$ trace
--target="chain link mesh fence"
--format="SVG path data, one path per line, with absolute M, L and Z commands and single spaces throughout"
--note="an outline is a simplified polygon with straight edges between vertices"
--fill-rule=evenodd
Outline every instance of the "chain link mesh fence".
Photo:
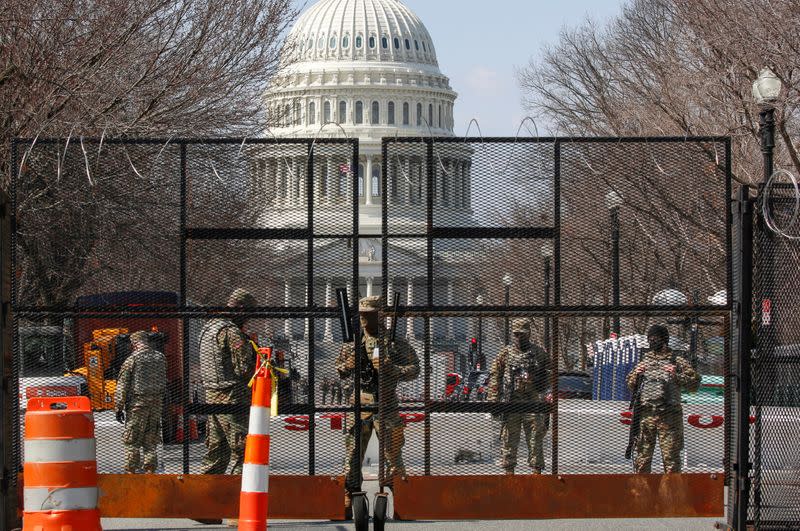
M 248 342 L 272 346 L 277 363 L 288 371 L 279 381 L 279 417 L 273 420 L 271 473 L 345 475 L 352 491 L 363 477 L 379 477 L 387 485 L 398 475 L 473 475 L 515 473 L 611 474 L 634 471 L 625 455 L 632 423 L 630 374 L 641 362 L 665 390 L 641 416 L 643 429 L 633 453 L 642 471 L 652 453 L 651 471 L 727 472 L 726 416 L 731 274 L 729 140 L 721 138 L 657 139 L 386 139 L 380 153 L 360 153 L 356 140 L 211 141 L 15 141 L 14 228 L 13 242 L 14 368 L 21 395 L 16 413 L 21 425 L 27 396 L 88 393 L 96 415 L 99 472 L 236 473 L 241 462 L 249 401 L 248 381 L 257 362 Z M 343 341 L 335 291 L 346 292 L 354 317 L 361 297 L 382 295 L 355 323 L 353 347 Z M 646 331 L 659 322 L 671 333 L 665 360 L 652 363 Z M 19 431 L 13 442 L 20 463 L 24 460 Z M 233 293 L 245 289 L 254 300 Z M 146 342 L 131 336 L 146 331 Z
M 790 528 L 800 523 L 800 460 L 794 435 L 800 430 L 800 324 L 796 310 L 799 302 L 796 287 L 800 278 L 797 220 L 798 196 L 795 179 L 786 172 L 779 171 L 758 192 L 758 221 L 755 226 L 753 306 L 754 355 L 752 361 L 752 421 L 750 453 L 753 465 L 750 516 L 757 529 Z

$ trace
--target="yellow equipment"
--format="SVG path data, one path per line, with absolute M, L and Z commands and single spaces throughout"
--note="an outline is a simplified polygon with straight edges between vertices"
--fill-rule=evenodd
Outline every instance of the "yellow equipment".
M 82 375 L 86 381 L 93 410 L 109 410 L 115 408 L 114 397 L 116 386 L 116 379 L 123 361 L 130 352 L 130 342 L 127 328 L 106 328 L 92 331 L 92 341 L 83 344 L 83 357 L 84 365 L 71 372 Z

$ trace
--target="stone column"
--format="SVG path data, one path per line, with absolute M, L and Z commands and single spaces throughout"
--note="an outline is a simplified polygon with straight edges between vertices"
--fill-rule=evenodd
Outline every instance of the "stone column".
M 368 297 L 373 295 L 373 288 L 374 278 L 372 277 L 367 277 L 366 280 L 366 296 Z
M 373 160 L 372 156 L 366 156 L 366 163 L 364 179 L 365 205 L 372 205 L 372 178 Z
M 324 330 L 324 334 L 323 341 L 333 341 L 332 330 L 332 319 L 328 317 L 325 321 Z M 332 285 L 331 279 L 326 279 L 326 288 L 325 297 L 326 307 L 332 306 L 332 300 L 333 296 Z
M 282 206 L 283 202 L 283 195 L 285 191 L 283 188 L 282 178 L 283 174 L 282 172 L 283 168 L 282 167 L 284 163 L 282 156 L 275 160 L 275 200 L 274 202 L 276 206 Z
M 291 283 L 289 278 L 284 278 L 284 306 L 288 308 L 291 304 Z M 284 322 L 284 334 L 287 339 L 292 339 L 292 324 L 290 319 L 286 319 Z
M 414 303 L 414 295 L 413 278 L 408 278 L 407 287 L 407 306 L 412 306 Z M 414 327 L 413 318 L 409 317 L 406 319 L 407 327 L 407 337 L 414 339 Z
M 447 279 L 447 304 L 451 307 L 454 303 L 454 283 L 452 279 Z M 447 324 L 446 328 L 447 332 L 447 339 L 454 339 L 454 317 L 447 317 Z
M 394 290 L 393 281 L 391 278 L 387 280 L 387 299 L 386 304 L 391 307 L 394 302 Z M 386 316 L 386 324 L 387 330 L 392 324 L 392 319 L 394 319 L 394 316 Z
M 411 204 L 411 186 L 410 181 L 412 181 L 411 172 L 411 164 L 410 157 L 404 157 L 404 167 L 405 171 L 400 182 L 400 186 L 404 193 L 401 195 L 405 197 L 405 204 Z

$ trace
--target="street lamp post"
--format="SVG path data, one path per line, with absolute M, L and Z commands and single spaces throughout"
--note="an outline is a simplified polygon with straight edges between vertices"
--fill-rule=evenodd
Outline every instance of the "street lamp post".
M 478 317 L 478 327 L 477 338 L 478 344 L 477 355 L 477 359 L 479 360 L 483 359 L 482 352 L 483 347 L 482 334 L 482 317 L 480 314 Z M 478 294 L 476 297 L 476 303 L 480 306 L 482 305 L 484 300 L 482 295 Z
M 501 280 L 504 286 L 504 303 L 507 311 L 510 304 L 510 287 L 512 283 L 512 276 L 507 271 Z M 504 339 L 505 345 L 510 345 L 510 337 L 509 318 L 507 314 L 505 318 L 504 329 Z
M 553 254 L 553 245 L 551 241 L 546 241 L 541 248 L 541 253 L 544 260 L 544 306 L 550 306 L 550 283 L 551 261 Z M 544 334 L 543 338 L 545 351 L 550 352 L 550 321 L 549 317 L 545 317 L 544 324 Z
M 612 260 L 611 268 L 612 280 L 612 303 L 616 310 L 619 310 L 620 302 L 620 251 L 619 246 L 620 232 L 619 211 L 623 201 L 622 195 L 613 190 L 606 195 L 606 206 L 610 212 L 611 228 Z M 620 335 L 620 318 L 618 313 L 613 318 L 613 331 L 618 338 Z

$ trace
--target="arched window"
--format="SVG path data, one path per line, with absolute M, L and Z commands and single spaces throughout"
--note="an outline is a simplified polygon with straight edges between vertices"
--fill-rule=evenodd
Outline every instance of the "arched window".
M 311 101 L 313 102 L 309 102 L 308 109 L 308 124 L 312 125 L 315 124 L 315 116 L 316 112 L 315 107 L 315 102 Z
M 442 122 L 442 107 L 440 103 L 438 106 L 438 125 L 441 129 L 443 127 Z
M 294 122 L 293 122 L 296 126 L 301 124 L 301 104 L 299 101 L 295 101 L 294 104 L 294 117 L 293 115 Z
M 346 123 L 347 105 L 348 104 L 344 101 L 340 101 L 339 104 L 339 112 L 338 121 L 341 125 L 342 124 Z
M 337 39 L 336 36 L 332 36 L 329 40 L 329 45 L 331 49 L 333 49 L 335 48 L 337 43 Z
M 417 103 L 417 116 L 416 123 L 417 121 L 417 126 L 421 126 L 422 124 L 422 116 L 423 112 L 421 103 Z
M 387 49 L 388 47 L 388 38 L 385 36 L 384 35 L 381 39 L 381 44 L 383 49 Z
M 360 100 L 356 102 L 355 117 L 355 123 L 358 124 L 362 124 L 363 122 L 363 104 Z
M 375 36 L 371 35 L 368 40 L 368 44 L 370 49 L 375 48 L 376 41 L 375 40 Z
M 320 49 L 324 48 L 325 41 L 324 36 L 320 36 L 317 42 L 317 47 Z
M 380 109 L 379 102 L 373 100 L 371 108 L 371 124 L 376 125 L 380 123 Z
M 381 196 L 380 185 L 380 166 L 374 166 L 372 170 L 372 175 L 371 179 L 372 191 L 371 189 L 372 196 Z
M 419 42 L 416 40 L 414 40 L 414 43 L 416 51 L 419 51 L 420 47 L 419 46 Z
M 359 163 L 358 170 L 358 193 L 360 197 L 364 197 L 364 165 Z
M 410 121 L 410 120 L 409 113 L 410 115 L 409 107 L 409 103 L 404 101 L 403 106 L 403 125 L 409 125 Z
M 338 176 L 339 174 L 339 183 L 338 196 L 342 197 L 346 196 L 347 192 L 348 182 L 348 172 L 349 164 L 346 162 L 338 165 L 339 169 Z
M 406 38 L 404 42 L 406 51 L 407 50 L 410 50 L 410 40 Z
M 344 37 L 342 39 L 342 48 L 347 49 L 349 46 L 349 35 L 344 35 Z
M 393 40 L 394 47 L 395 49 L 399 49 L 400 47 L 400 42 L 399 38 L 395 37 Z
M 284 126 L 288 126 L 291 125 L 291 109 L 289 104 L 286 104 L 284 108 L 284 112 L 283 119 Z
M 357 49 L 361 49 L 363 44 L 363 40 L 361 35 L 357 35 L 355 39 L 355 46 Z
M 395 124 L 395 106 L 394 102 L 389 101 L 391 102 L 388 102 L 387 117 L 387 122 L 390 126 Z
M 432 128 L 434 124 L 433 123 L 433 105 L 429 103 L 428 112 L 428 126 Z
M 323 109 L 324 123 L 327 123 L 331 121 L 331 105 L 330 101 L 325 101 L 324 104 Z
M 423 51 L 426 52 L 427 52 L 427 49 L 425 41 L 422 42 Z

